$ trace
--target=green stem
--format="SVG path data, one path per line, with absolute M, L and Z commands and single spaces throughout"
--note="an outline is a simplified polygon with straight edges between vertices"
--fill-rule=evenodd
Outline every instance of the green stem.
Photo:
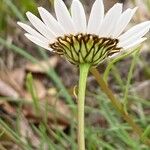
M 85 96 L 86 86 L 86 82 L 90 66 L 90 64 L 80 64 L 79 68 L 80 70 L 79 82 L 78 95 L 78 150 L 85 150 L 85 145 L 84 130 L 84 110 Z

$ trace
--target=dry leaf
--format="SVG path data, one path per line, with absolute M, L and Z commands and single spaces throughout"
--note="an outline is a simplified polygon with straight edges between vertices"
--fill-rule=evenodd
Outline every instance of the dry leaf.
M 45 99 L 47 100 L 49 105 L 54 108 L 57 112 L 67 117 L 71 117 L 70 113 L 71 115 L 71 112 L 69 108 L 66 103 L 62 100 L 57 98 L 56 95 L 52 96 L 53 95 L 48 95 Z
M 136 84 L 138 85 L 135 85 L 131 91 L 133 91 L 142 98 L 145 99 L 150 99 L 150 80 L 148 80 L 143 82 Z
M 18 83 L 17 82 L 14 77 L 11 71 L 5 70 L 2 71 L 0 71 L 0 80 L 7 84 L 7 86 L 8 84 L 10 88 L 11 88 L 18 93 L 18 96 L 19 94 L 22 98 L 24 94 L 24 92 L 20 84 Z M 19 76 L 18 74 L 17 76 Z
M 37 96 L 39 99 L 42 99 L 46 96 L 47 92 L 45 87 L 41 81 L 37 79 L 34 79 L 34 85 L 36 90 Z M 30 93 L 29 92 L 25 92 L 25 98 L 30 101 L 32 101 L 32 97 Z
M 38 138 L 33 132 L 33 131 L 29 125 L 29 123 L 27 119 L 25 117 L 21 116 L 19 123 L 21 124 L 19 124 L 20 132 L 22 140 L 26 142 L 26 139 L 29 139 L 31 141 L 32 145 L 38 148 L 39 144 L 40 144 L 40 140 Z
M 49 98 L 44 98 L 48 100 L 48 103 L 51 108 L 53 108 L 53 110 L 52 111 L 48 113 L 48 115 L 51 121 L 52 120 L 57 121 L 58 125 L 57 127 L 56 126 L 52 126 L 56 128 L 57 128 L 58 127 L 61 129 L 65 129 L 68 124 L 69 126 L 69 122 L 68 118 L 71 118 L 71 111 L 67 105 L 66 106 L 65 102 L 59 99 L 57 99 L 54 97 L 47 97 Z
M 65 101 L 60 100 L 56 100 L 56 98 L 54 97 L 52 97 L 48 96 L 50 97 L 45 97 L 42 101 L 38 102 L 40 103 L 40 112 L 37 117 L 37 115 L 34 111 L 33 105 L 28 106 L 24 106 L 23 110 L 23 114 L 33 123 L 38 123 L 45 118 L 42 117 L 46 115 L 44 114 L 47 114 L 47 120 L 49 125 L 54 129 L 58 128 L 60 129 L 64 129 L 70 124 L 69 119 L 70 117 L 71 119 L 71 112 L 69 108 L 64 102 Z M 47 105 L 49 110 L 47 113 L 46 109 Z M 47 102 L 45 101 L 46 99 L 47 101 Z M 57 122 L 57 127 L 56 125 Z
M 13 107 L 8 103 L 6 102 L 8 101 L 0 101 L 0 109 L 2 110 L 3 108 L 4 112 L 5 112 L 9 115 L 10 114 L 11 115 L 15 115 L 16 113 L 16 111 L 14 107 Z
M 19 87 L 23 87 L 24 83 L 25 75 L 25 70 L 21 68 L 18 68 L 16 69 L 11 72 L 11 76 L 16 82 L 17 83 L 21 86 Z
M 55 56 L 52 57 L 50 57 L 49 60 L 40 61 L 39 64 L 28 63 L 25 68 L 26 68 L 27 71 L 34 73 L 45 73 L 47 69 L 48 70 L 50 67 L 55 68 L 58 62 L 58 58 Z M 44 67 L 41 67 L 42 66 Z
M 0 81 L 0 95 L 8 97 L 17 98 L 19 97 L 19 93 L 18 95 L 17 91 L 14 90 L 10 85 L 6 83 L 1 80 Z

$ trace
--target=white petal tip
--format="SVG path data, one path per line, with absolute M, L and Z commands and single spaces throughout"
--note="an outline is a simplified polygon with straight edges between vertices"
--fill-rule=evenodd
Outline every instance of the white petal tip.
M 31 13 L 32 12 L 27 11 L 26 14 L 27 15 Z
M 22 28 L 23 28 L 27 25 L 23 23 L 18 21 L 17 24 Z
M 33 15 L 31 12 L 27 11 L 26 14 L 27 17 Z
M 136 11 L 138 8 L 139 7 L 136 7 L 132 9 Z
M 121 3 L 116 3 L 116 5 L 115 3 L 113 7 L 115 7 L 117 9 L 122 9 L 123 8 L 123 4 Z
M 134 14 L 135 14 L 135 13 L 138 9 L 138 7 L 136 7 L 132 9 L 129 8 L 131 13 Z
M 72 3 L 72 4 L 79 3 L 79 0 L 73 0 Z
M 122 6 L 124 4 L 120 3 L 116 3 L 115 6 Z
M 40 6 L 39 8 L 38 6 L 38 11 L 46 10 L 44 8 Z
M 38 9 L 43 9 L 43 7 L 41 6 L 39 6 Z
M 19 21 L 16 23 L 20 26 L 24 23 L 21 22 Z

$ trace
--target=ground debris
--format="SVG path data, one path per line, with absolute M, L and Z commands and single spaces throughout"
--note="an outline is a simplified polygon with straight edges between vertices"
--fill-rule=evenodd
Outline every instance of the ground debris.
M 150 99 L 150 80 L 146 80 L 146 81 L 138 83 L 137 84 L 133 86 L 132 91 L 133 91 L 139 96 L 144 99 Z
M 58 57 L 56 56 L 52 56 L 54 57 L 51 57 L 47 60 L 39 61 L 39 64 L 27 63 L 25 67 L 26 70 L 33 73 L 45 73 L 50 67 L 55 68 L 58 62 Z

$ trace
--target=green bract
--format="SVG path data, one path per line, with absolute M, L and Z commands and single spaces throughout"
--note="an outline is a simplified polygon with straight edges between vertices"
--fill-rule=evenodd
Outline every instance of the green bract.
M 90 34 L 81 34 L 73 35 L 69 34 L 71 35 L 66 35 L 62 37 L 58 37 L 56 41 L 56 42 L 53 43 L 49 45 L 54 51 L 55 52 L 63 56 L 73 64 L 78 65 L 82 63 L 88 63 L 94 66 L 98 64 L 102 61 L 107 57 L 115 53 L 118 53 L 121 49 L 122 48 L 117 46 L 117 45 L 119 41 L 118 39 L 114 39 L 108 38 L 103 37 L 101 38 L 96 35 Z

